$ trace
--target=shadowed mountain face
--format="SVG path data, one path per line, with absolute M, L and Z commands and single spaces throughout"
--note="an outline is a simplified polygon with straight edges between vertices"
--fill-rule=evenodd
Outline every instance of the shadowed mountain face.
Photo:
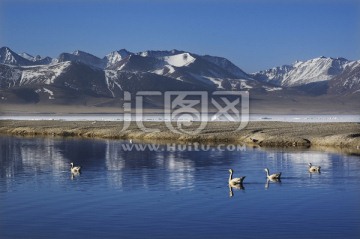
M 341 74 L 338 75 L 329 81 L 329 92 L 333 94 L 351 94 L 360 93 L 360 64 L 356 64 L 354 63 L 348 65 Z
M 1 64 L 18 65 L 27 66 L 32 64 L 33 63 L 29 60 L 24 58 L 17 54 L 7 47 L 4 47 L 0 48 L 0 62 Z
M 330 58 L 322 57 L 303 62 L 298 62 L 251 74 L 247 73 L 225 58 L 207 55 L 203 56 L 188 52 L 175 50 L 169 51 L 148 51 L 133 53 L 123 49 L 112 52 L 101 58 L 82 51 L 75 51 L 71 53 L 63 53 L 57 58 L 34 56 L 27 53 L 18 54 L 3 46 L 0 50 L 0 102 L 9 103 L 83 104 L 90 99 L 118 99 L 122 99 L 125 90 L 134 93 L 141 91 L 187 91 L 244 90 L 249 91 L 252 98 L 273 99 L 288 96 L 312 97 L 325 96 L 360 95 L 360 61 L 349 61 L 343 58 Z
M 85 52 L 81 51 L 76 51 L 71 54 L 69 53 L 64 53 L 60 54 L 59 59 L 58 57 L 58 62 L 64 62 L 69 61 L 82 63 L 93 67 L 100 68 L 104 68 L 105 64 L 105 62 L 101 59 L 95 56 Z

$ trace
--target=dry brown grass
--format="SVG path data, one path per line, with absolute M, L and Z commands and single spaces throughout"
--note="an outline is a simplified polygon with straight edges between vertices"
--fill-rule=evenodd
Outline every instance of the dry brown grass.
M 148 141 L 198 142 L 205 143 L 232 143 L 236 142 L 269 147 L 288 147 L 333 146 L 343 148 L 348 148 L 360 152 L 360 123 L 303 123 L 281 122 L 250 122 L 246 128 L 237 132 L 238 123 L 211 122 L 200 134 L 195 135 L 179 134 L 171 132 L 163 122 L 145 122 L 144 125 L 150 129 L 159 129 L 159 132 L 143 132 L 134 121 L 127 130 L 122 131 L 123 126 L 123 122 L 105 122 L 97 121 L 96 123 L 89 121 L 76 122 L 64 121 L 16 121 L 4 120 L 0 122 L 0 134 L 31 136 L 41 135 L 42 136 L 85 137 L 92 138 L 125 139 L 136 139 Z M 199 123 L 193 123 L 187 130 L 196 130 Z

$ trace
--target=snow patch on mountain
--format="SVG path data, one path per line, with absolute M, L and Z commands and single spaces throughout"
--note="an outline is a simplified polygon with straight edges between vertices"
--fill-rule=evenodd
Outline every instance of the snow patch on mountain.
M 267 91 L 278 91 L 283 89 L 280 87 L 273 87 L 263 86 L 263 88 Z
M 184 53 L 184 51 L 181 51 L 174 49 L 170 51 L 159 51 L 153 50 L 145 51 L 137 53 L 137 55 L 139 55 L 143 57 L 150 57 L 159 58 L 163 58 L 167 56 L 171 56 L 179 54 Z
M 39 89 L 34 92 L 39 93 L 42 91 L 45 93 L 49 94 L 49 100 L 53 100 L 55 99 L 54 94 L 54 92 L 44 87 L 41 89 L 43 90 Z
M 175 68 L 173 66 L 169 65 L 165 65 L 163 68 L 157 69 L 152 72 L 153 73 L 160 75 L 167 75 L 171 74 L 175 72 Z
M 46 88 L 43 88 L 44 92 L 48 93 L 51 97 L 52 96 L 54 95 L 53 91 L 50 90 Z
M 165 68 L 163 68 L 155 70 L 151 73 L 154 73 L 160 75 L 165 75 L 164 71 L 165 73 Z
M 204 77 L 206 78 L 212 82 L 218 87 L 216 88 L 223 88 L 221 85 L 222 80 L 221 78 L 209 77 Z
M 241 84 L 240 82 L 241 88 L 242 89 L 251 89 L 254 87 L 250 85 L 249 85 L 247 81 L 248 80 L 240 80 Z
M 170 65 L 177 67 L 182 67 L 187 66 L 195 61 L 195 58 L 193 57 L 188 53 L 182 53 L 184 54 L 180 54 L 171 56 L 166 56 L 162 59 Z
M 174 66 L 173 68 L 171 65 L 167 65 L 165 66 L 168 70 L 168 72 L 166 73 L 171 74 L 175 72 Z
M 121 91 L 123 90 L 121 86 L 117 81 L 118 78 L 117 71 L 111 70 L 105 70 L 105 78 L 108 90 L 111 92 L 113 98 L 114 97 L 115 97 L 114 91 L 117 86 Z
M 24 67 L 22 73 L 19 85 L 34 84 L 53 84 L 55 79 L 66 70 L 66 68 L 70 66 L 71 62 L 63 62 L 65 63 L 60 63 L 55 65 L 49 66 L 40 66 Z

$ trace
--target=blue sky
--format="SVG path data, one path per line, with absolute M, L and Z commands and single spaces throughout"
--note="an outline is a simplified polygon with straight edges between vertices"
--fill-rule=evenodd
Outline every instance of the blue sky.
M 169 50 L 173 49 L 186 50 L 194 53 L 215 55 L 228 58 L 245 71 L 252 72 L 280 65 L 322 56 L 343 57 L 353 60 L 360 60 L 360 1 L 356 0 L 245 0 L 150 0 L 101 0 L 1 0 L 0 5 L 0 46 L 8 46 L 16 52 L 27 52 L 34 55 L 57 57 L 61 52 L 70 52 L 79 49 L 101 57 L 114 50 L 124 48 L 134 52 L 146 50 Z

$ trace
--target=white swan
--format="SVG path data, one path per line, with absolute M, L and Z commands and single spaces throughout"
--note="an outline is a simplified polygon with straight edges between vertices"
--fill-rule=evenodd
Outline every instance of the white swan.
M 267 175 L 267 177 L 268 179 L 273 181 L 274 180 L 280 180 L 281 174 L 281 172 L 269 175 L 269 169 L 267 168 L 263 169 L 266 171 Z
M 320 172 L 321 167 L 319 166 L 314 166 L 310 163 L 307 165 L 309 165 L 309 169 L 308 167 L 309 172 Z
M 81 167 L 79 166 L 75 166 L 75 168 L 73 162 L 70 163 L 71 167 L 71 171 L 73 174 L 77 174 L 81 172 L 80 171 Z
M 235 172 L 231 169 L 229 169 L 230 174 L 229 177 L 229 181 L 228 181 L 230 185 L 233 185 L 242 184 L 242 183 L 245 178 L 245 176 L 238 178 L 232 178 L 233 172 Z

